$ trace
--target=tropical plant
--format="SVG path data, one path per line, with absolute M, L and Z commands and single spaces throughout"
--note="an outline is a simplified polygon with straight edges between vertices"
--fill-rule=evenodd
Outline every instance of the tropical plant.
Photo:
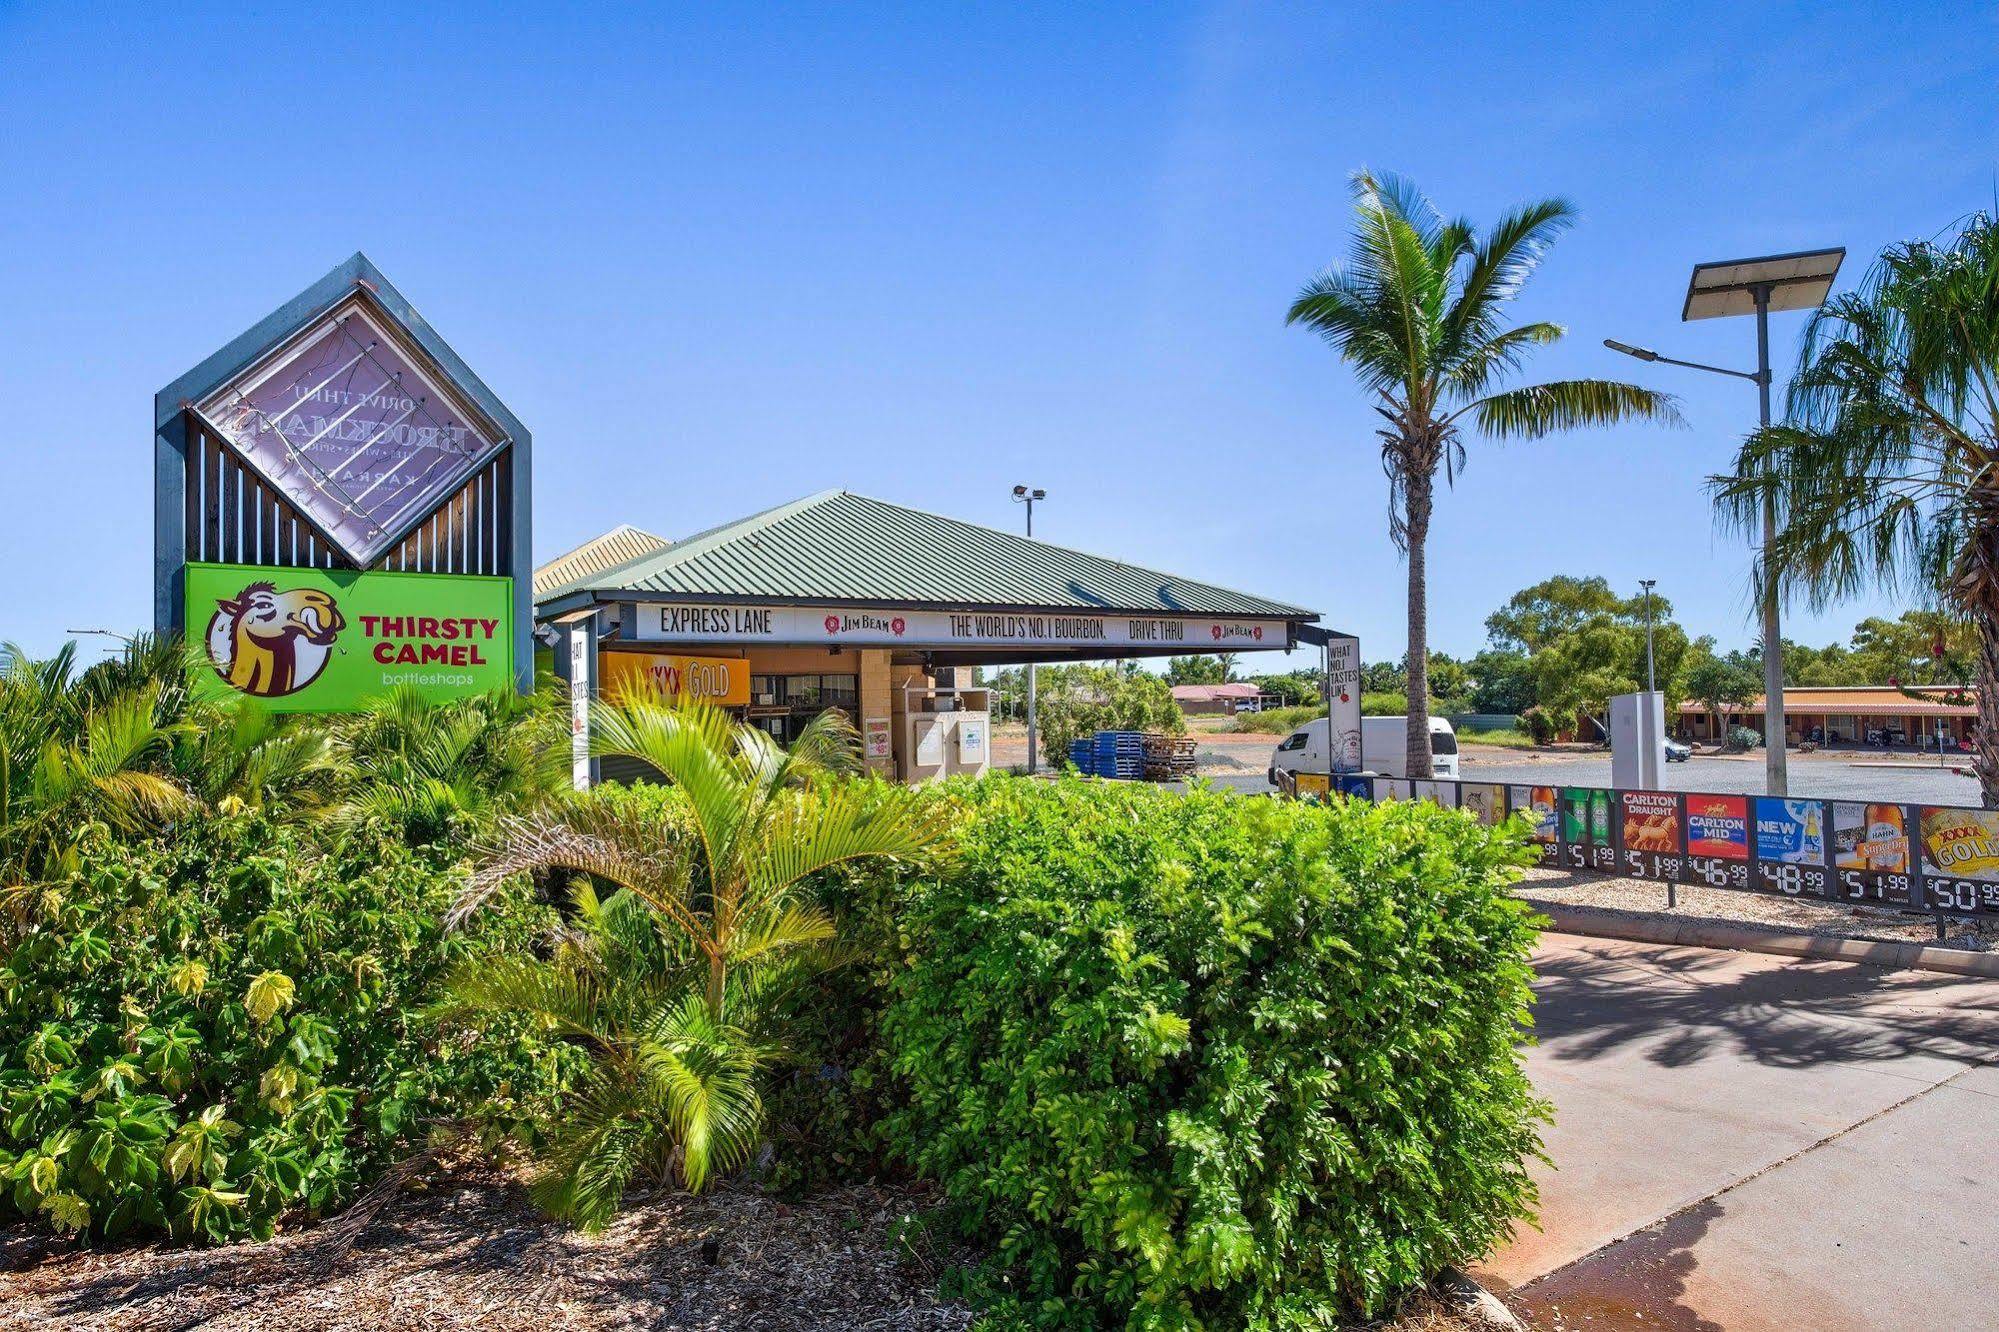
M 463 886 L 460 841 L 413 849 L 383 828 L 360 828 L 329 843 L 319 827 L 247 810 L 226 816 L 197 811 L 178 817 L 171 837 L 131 838 L 99 823 L 78 830 L 77 873 L 26 904 L 16 938 L 0 946 L 0 1217 L 15 1215 L 98 1236 L 157 1234 L 205 1242 L 271 1234 L 288 1214 L 323 1214 L 341 1205 L 377 1172 L 408 1154 L 440 1122 L 470 1119 L 497 1135 L 519 1132 L 526 1102 L 549 1094 L 575 1059 L 518 1020 L 496 1028 L 487 1042 L 447 1041 L 427 1012 L 456 959 L 529 944 L 555 926 L 554 912 L 517 890 L 492 903 L 477 931 L 444 935 L 440 918 Z
M 861 769 L 859 733 L 838 711 L 815 718 L 786 752 L 767 735 L 709 707 L 679 708 L 640 698 L 600 710 L 593 752 L 643 761 L 672 785 L 665 803 L 611 790 L 505 820 L 450 919 L 467 921 L 492 892 L 518 874 L 556 872 L 588 876 L 577 892 L 578 930 L 551 958 L 520 956 L 463 970 L 452 983 L 452 1010 L 471 1019 L 494 1013 L 528 1014 L 587 1050 L 593 1063 L 570 1105 L 546 1127 L 552 1145 L 539 1156 L 535 1196 L 551 1213 L 592 1229 L 607 1222 L 634 1177 L 677 1178 L 692 1192 L 744 1162 L 757 1144 L 764 1119 L 760 1078 L 784 1050 L 783 1001 L 798 984 L 839 961 L 831 918 L 801 891 L 801 882 L 829 867 L 869 858 L 922 859 L 939 848 L 948 832 L 943 806 L 913 792 L 847 778 Z
M 76 871 L 78 833 L 93 822 L 128 831 L 154 826 L 193 808 L 187 790 L 161 771 L 175 734 L 163 713 L 161 690 L 153 681 L 86 690 L 75 678 L 75 646 L 70 643 L 48 659 L 36 661 L 10 645 L 0 682 L 0 891 L 11 899 Z
M 554 794 L 566 784 L 568 753 L 558 708 L 550 691 L 524 696 L 508 688 L 446 704 L 429 703 L 416 689 L 401 685 L 332 725 L 331 741 L 349 778 L 346 792 L 329 814 L 337 824 L 355 824 L 379 817 L 397 825 L 414 844 L 435 839 L 454 821 L 486 821 Z
M 1980 212 L 1945 239 L 1899 243 L 1883 251 L 1858 289 L 1826 303 L 1809 321 L 1782 423 L 1752 434 L 1737 454 L 1732 474 L 1713 479 L 1714 494 L 1723 524 L 1746 533 L 1760 528 L 1766 503 L 1776 510 L 1777 536 L 1754 573 L 1757 593 L 1772 585 L 1817 606 L 1879 587 L 1908 590 L 1972 623 L 1978 635 L 1975 674 L 1978 716 L 1973 762 L 1986 807 L 1999 807 L 1999 222 Z
M 1353 369 L 1387 426 L 1377 431 L 1390 491 L 1390 535 L 1408 558 L 1407 612 L 1410 718 L 1407 763 L 1410 777 L 1430 776 L 1426 550 L 1439 468 L 1450 483 L 1465 464 L 1464 432 L 1469 427 L 1492 439 L 1537 438 L 1575 427 L 1613 425 L 1630 420 L 1679 421 L 1671 398 L 1619 381 L 1583 379 L 1501 388 L 1534 348 L 1557 342 L 1566 330 L 1543 320 L 1507 327 L 1502 316 L 1554 239 L 1574 222 L 1572 205 L 1558 198 L 1531 203 L 1510 213 L 1482 237 L 1468 221 L 1446 218 L 1408 182 L 1363 171 L 1353 177 L 1354 233 L 1350 260 L 1306 285 L 1289 309 L 1288 321 L 1315 330 Z

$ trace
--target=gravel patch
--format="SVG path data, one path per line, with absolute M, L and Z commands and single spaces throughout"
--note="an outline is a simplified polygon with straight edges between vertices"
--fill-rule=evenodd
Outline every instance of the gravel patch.
M 1666 886 L 1661 883 L 1538 867 L 1529 869 L 1515 893 L 1527 899 L 1624 912 L 1662 919 L 1704 920 L 1766 927 L 1835 938 L 1939 945 L 1934 919 L 1866 906 L 1819 903 L 1767 894 L 1679 884 L 1676 905 L 1668 908 Z M 1976 951 L 1999 950 L 1999 921 L 1958 921 L 1950 923 L 1950 937 L 1941 944 Z
M 971 1327 L 972 1312 L 935 1296 L 937 1280 L 963 1257 L 946 1249 L 934 1224 L 935 1194 L 906 1188 L 850 1186 L 791 1205 L 748 1189 L 722 1188 L 696 1199 L 674 1193 L 639 1199 L 599 1236 L 583 1236 L 541 1216 L 514 1183 L 495 1172 L 461 1169 L 413 1186 L 381 1209 L 357 1236 L 339 1235 L 339 1222 L 262 1243 L 207 1250 L 63 1249 L 26 1229 L 0 1230 L 0 1327 L 132 1332 L 142 1329 L 264 1330 L 480 1329 L 484 1332 L 544 1332 L 567 1328 L 799 1332 L 940 1332 Z

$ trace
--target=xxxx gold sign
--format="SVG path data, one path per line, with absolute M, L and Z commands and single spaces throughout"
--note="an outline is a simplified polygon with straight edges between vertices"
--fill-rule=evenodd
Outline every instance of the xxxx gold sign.
M 678 702 L 704 703 L 728 707 L 746 706 L 749 701 L 749 662 L 737 659 L 627 652 L 605 652 L 599 657 L 602 696 L 615 701 L 622 695 L 661 697 Z

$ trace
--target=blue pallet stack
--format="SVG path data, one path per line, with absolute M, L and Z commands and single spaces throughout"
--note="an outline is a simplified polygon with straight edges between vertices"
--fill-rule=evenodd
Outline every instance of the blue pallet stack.
M 1097 732 L 1093 742 L 1096 774 L 1103 777 L 1129 781 L 1142 780 L 1144 773 L 1143 733 L 1135 731 L 1114 731 L 1107 730 Z
M 1095 774 L 1094 741 L 1089 737 L 1079 737 L 1072 740 L 1069 747 L 1069 759 L 1080 775 L 1089 776 Z

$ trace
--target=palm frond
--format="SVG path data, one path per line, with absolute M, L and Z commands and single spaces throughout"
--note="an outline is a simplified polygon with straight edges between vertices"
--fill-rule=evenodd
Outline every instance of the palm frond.
M 1673 397 L 1627 383 L 1603 380 L 1569 380 L 1517 388 L 1493 394 L 1475 401 L 1465 410 L 1482 433 L 1496 439 L 1541 438 L 1558 431 L 1591 426 L 1610 426 L 1635 420 L 1676 426 L 1685 425 Z

